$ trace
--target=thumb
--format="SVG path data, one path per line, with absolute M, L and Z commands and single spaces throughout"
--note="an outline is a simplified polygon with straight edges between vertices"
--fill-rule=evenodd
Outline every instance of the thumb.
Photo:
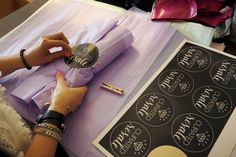
M 57 85 L 64 87 L 67 87 L 67 85 L 64 78 L 64 75 L 61 71 L 57 71 L 56 73 Z

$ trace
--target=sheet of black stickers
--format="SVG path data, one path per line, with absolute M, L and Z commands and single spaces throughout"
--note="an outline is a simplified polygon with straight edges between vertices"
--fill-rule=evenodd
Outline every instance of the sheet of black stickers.
M 231 57 L 197 45 L 186 41 L 181 48 L 166 63 L 159 72 L 154 75 L 151 80 L 137 97 L 129 106 L 118 120 L 103 132 L 98 139 L 96 146 L 106 154 L 118 157 L 138 157 L 151 156 L 151 152 L 163 145 L 170 146 L 179 150 L 189 157 L 207 157 L 210 151 L 227 122 L 235 107 L 236 97 L 236 60 Z

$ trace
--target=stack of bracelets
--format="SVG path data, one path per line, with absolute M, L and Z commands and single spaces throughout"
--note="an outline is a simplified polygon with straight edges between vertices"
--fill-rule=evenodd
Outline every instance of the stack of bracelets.
M 43 115 L 39 115 L 39 116 L 36 121 L 37 121 L 37 124 L 35 125 L 33 130 L 34 134 L 38 134 L 50 137 L 54 139 L 59 142 L 61 138 L 61 136 L 64 130 L 64 115 L 58 112 L 51 110 L 47 110 Z M 28 64 L 24 56 L 25 49 L 22 49 L 20 52 L 20 58 L 25 67 L 29 70 L 31 70 L 32 67 Z
M 43 115 L 39 115 L 39 116 L 36 121 L 37 121 L 37 124 L 35 125 L 33 130 L 34 134 L 38 134 L 50 137 L 54 139 L 59 142 L 61 138 L 61 136 L 63 132 L 65 127 L 64 124 L 64 115 L 58 112 L 51 110 L 47 110 Z

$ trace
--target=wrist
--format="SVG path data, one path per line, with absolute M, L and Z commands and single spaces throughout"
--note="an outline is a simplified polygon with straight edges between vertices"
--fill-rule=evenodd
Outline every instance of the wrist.
M 48 123 L 54 125 L 63 132 L 63 131 L 65 127 L 64 125 L 65 117 L 64 115 L 56 111 L 51 110 L 47 110 L 44 114 L 39 115 L 36 121 L 37 121 L 38 124 L 43 123 Z
M 23 48 L 20 52 L 20 59 L 22 63 L 26 69 L 31 70 L 32 66 L 33 65 L 29 64 L 29 61 L 32 61 L 28 58 L 28 54 L 27 56 L 25 52 L 27 51 L 24 49 Z
M 34 62 L 34 60 L 32 56 L 32 52 L 31 51 L 27 51 L 26 49 L 25 55 L 25 59 L 29 66 L 34 67 L 32 66 L 37 66 Z
M 54 125 L 49 123 L 44 122 L 42 123 L 36 124 L 33 129 L 33 133 L 39 135 L 41 135 L 49 137 L 57 141 L 58 142 L 60 142 L 61 138 L 63 132 L 58 128 Z
M 67 110 L 61 107 L 58 107 L 54 105 L 50 105 L 48 109 L 49 110 L 51 110 L 59 113 L 65 116 L 68 114 Z

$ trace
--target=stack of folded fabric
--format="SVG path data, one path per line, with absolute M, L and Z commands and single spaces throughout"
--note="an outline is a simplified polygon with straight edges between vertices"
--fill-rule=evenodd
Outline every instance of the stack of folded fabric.
M 128 48 L 130 47 L 133 41 L 133 37 L 130 31 L 118 25 L 116 20 L 112 20 L 107 23 L 103 23 L 92 25 L 78 31 L 72 39 L 72 41 L 75 46 L 79 44 L 88 43 L 92 43 L 98 48 L 99 56 L 95 64 L 90 67 L 84 68 L 72 68 L 65 63 L 64 59 L 61 59 L 41 67 L 36 70 L 31 76 L 26 79 L 15 89 L 12 92 L 13 95 L 27 103 L 29 103 L 33 100 L 40 110 L 44 109 L 45 105 L 50 102 L 50 96 L 52 89 L 56 87 L 55 73 L 59 70 L 65 73 L 65 77 L 67 81 L 70 86 L 81 86 L 85 85 L 100 71 L 104 68 L 111 62 Z

